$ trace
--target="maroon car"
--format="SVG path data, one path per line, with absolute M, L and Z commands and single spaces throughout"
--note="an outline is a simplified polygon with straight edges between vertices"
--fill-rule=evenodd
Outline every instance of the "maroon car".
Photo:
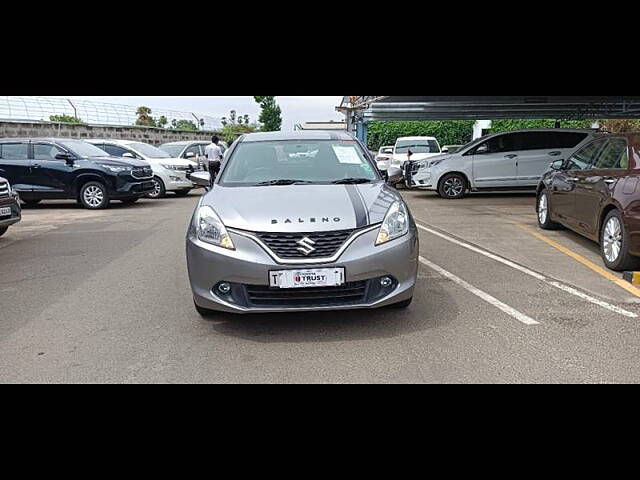
M 606 266 L 616 271 L 634 270 L 640 267 L 640 236 L 640 133 L 628 133 L 622 134 L 600 133 L 594 139 L 567 158 L 552 163 L 550 171 L 544 174 L 539 185 L 537 207 L 539 225 L 544 229 L 553 229 L 565 226 L 588 238 L 600 243 L 601 253 Z
M 0 177 L 0 236 L 5 234 L 10 225 L 13 225 L 21 220 L 21 208 L 19 203 L 17 194 L 15 193 L 6 179 Z

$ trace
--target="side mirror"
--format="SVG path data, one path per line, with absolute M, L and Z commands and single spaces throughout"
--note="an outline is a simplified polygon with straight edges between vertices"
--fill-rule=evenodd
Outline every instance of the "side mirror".
M 475 150 L 475 154 L 483 154 L 488 153 L 488 146 L 486 143 L 481 145 Z
M 197 155 L 193 152 L 187 152 L 185 156 L 186 159 L 195 158 L 196 156 Z
M 561 170 L 564 164 L 564 159 L 559 159 L 554 161 L 548 166 L 553 170 L 557 170 L 555 171 Z
M 136 158 L 135 155 L 129 152 L 127 152 L 122 155 L 122 157 L 124 157 L 134 159 Z
M 444 154 L 445 154 L 449 153 L 449 149 L 448 147 L 444 147 L 441 149 L 441 153 Z
M 209 187 L 211 184 L 212 178 L 209 172 L 198 171 L 188 175 L 188 178 L 195 184 L 202 187 Z
M 392 186 L 394 186 L 398 183 L 399 183 L 402 177 L 402 170 L 399 168 L 394 166 L 390 166 L 387 171 L 387 176 L 386 183 Z
M 72 165 L 73 165 L 75 159 L 74 156 L 68 153 L 59 153 L 54 157 L 57 159 L 66 161 L 67 164 Z

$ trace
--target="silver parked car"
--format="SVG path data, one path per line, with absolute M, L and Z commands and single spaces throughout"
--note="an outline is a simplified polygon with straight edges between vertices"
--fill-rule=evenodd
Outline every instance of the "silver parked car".
M 369 308 L 391 305 L 406 307 L 411 301 L 417 276 L 418 254 L 418 236 L 413 218 L 399 193 L 382 179 L 363 146 L 351 134 L 315 131 L 286 133 L 261 133 L 245 135 L 234 144 L 226 156 L 210 191 L 202 198 L 193 215 L 186 241 L 188 270 L 196 308 L 204 316 L 215 310 L 231 312 L 261 312 Z M 194 182 L 210 182 L 206 171 L 191 175 Z M 391 168 L 389 183 L 398 181 L 401 173 L 398 168 Z
M 470 143 L 451 154 L 437 156 L 411 163 L 407 169 L 405 180 L 407 187 L 434 190 L 445 199 L 458 199 L 463 197 L 467 191 L 498 190 L 514 190 L 518 189 L 535 190 L 542 176 L 549 168 L 550 162 L 563 158 L 578 147 L 585 144 L 593 138 L 595 130 L 545 129 L 515 131 L 485 136 Z

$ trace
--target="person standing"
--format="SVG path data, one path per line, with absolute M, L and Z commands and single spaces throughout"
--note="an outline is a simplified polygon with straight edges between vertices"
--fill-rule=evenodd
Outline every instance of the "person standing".
M 215 134 L 212 138 L 212 143 L 205 148 L 205 153 L 209 162 L 216 160 L 221 161 L 222 159 L 222 151 L 218 145 L 219 143 L 219 139 Z

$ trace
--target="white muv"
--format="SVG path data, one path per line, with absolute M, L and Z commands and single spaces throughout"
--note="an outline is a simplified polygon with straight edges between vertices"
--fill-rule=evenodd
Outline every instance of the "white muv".
M 149 163 L 153 169 L 155 189 L 148 197 L 153 198 L 161 198 L 168 192 L 173 192 L 179 196 L 186 196 L 196 185 L 187 178 L 187 173 L 199 169 L 198 162 L 179 158 L 174 158 L 166 152 L 149 144 L 137 141 L 109 139 L 88 139 L 89 142 L 113 156 L 141 159 Z
M 416 136 L 414 137 L 404 137 L 398 138 L 394 147 L 391 163 L 391 166 L 397 167 L 404 171 L 405 164 L 409 161 L 420 161 L 441 154 L 441 148 L 436 138 L 427 136 Z

